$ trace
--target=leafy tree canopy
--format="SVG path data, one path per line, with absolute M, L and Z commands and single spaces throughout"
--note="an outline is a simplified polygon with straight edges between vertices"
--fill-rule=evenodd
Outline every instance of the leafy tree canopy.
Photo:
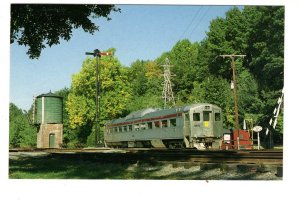
M 254 74 L 258 81 L 260 90 L 281 90 L 283 86 L 284 60 L 284 6 L 246 6 L 244 12 L 247 20 L 246 23 L 248 28 L 247 31 L 247 47 L 245 50 L 247 57 L 245 66 Z M 274 77 L 278 77 L 275 80 Z
M 29 117 L 26 112 L 24 112 L 14 104 L 10 102 L 9 109 L 9 114 L 10 112 L 9 119 L 9 141 L 10 147 L 34 147 L 36 144 L 36 130 L 34 126 L 29 124 Z
M 126 106 L 131 98 L 132 90 L 129 85 L 128 77 L 125 76 L 127 68 L 122 68 L 120 63 L 116 57 L 102 57 L 99 62 L 100 74 L 99 72 L 100 92 L 100 114 L 101 124 L 104 124 L 105 120 L 120 117 L 126 110 Z M 66 104 L 69 115 L 70 125 L 73 129 L 74 128 L 83 126 L 95 121 L 94 120 L 96 112 L 95 106 L 96 82 L 96 58 L 91 59 L 87 58 L 83 63 L 81 71 L 73 76 L 72 81 L 71 90 L 69 94 L 67 104 Z
M 67 41 L 71 38 L 73 29 L 82 28 L 84 31 L 92 34 L 100 28 L 91 21 L 92 18 L 103 17 L 110 21 L 109 15 L 111 11 L 119 12 L 121 10 L 112 5 L 94 5 L 90 4 L 86 5 L 50 4 L 11 4 L 11 28 L 10 39 L 11 43 L 17 42 L 19 45 L 30 46 L 27 53 L 31 59 L 39 57 L 46 44 L 50 46 L 55 45 L 60 43 L 60 39 L 63 39 Z

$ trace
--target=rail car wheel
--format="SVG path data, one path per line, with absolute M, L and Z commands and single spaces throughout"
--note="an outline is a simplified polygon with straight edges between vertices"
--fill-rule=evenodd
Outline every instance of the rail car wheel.
M 144 148 L 152 148 L 153 147 L 151 143 L 151 141 L 143 141 L 142 143 Z

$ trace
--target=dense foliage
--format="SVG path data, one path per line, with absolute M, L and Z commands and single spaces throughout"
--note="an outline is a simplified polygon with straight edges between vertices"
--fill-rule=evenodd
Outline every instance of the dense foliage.
M 111 11 L 121 11 L 113 5 L 84 5 L 76 4 L 78 5 L 58 4 L 11 4 L 11 43 L 17 41 L 19 45 L 29 46 L 28 54 L 30 58 L 38 58 L 43 48 L 46 48 L 45 44 L 52 46 L 60 43 L 60 39 L 69 40 L 72 35 L 72 30 L 81 27 L 84 31 L 92 34 L 100 28 L 91 21 L 91 18 L 96 18 L 103 17 L 109 19 L 109 15 Z
M 36 145 L 36 130 L 34 126 L 30 124 L 30 116 L 25 112 L 20 109 L 15 105 L 12 103 L 10 103 L 9 108 L 9 133 L 10 131 L 9 140 L 9 146 L 13 148 L 18 147 L 24 148 L 28 147 L 32 147 Z
M 81 71 L 73 76 L 72 80 L 72 84 L 66 105 L 69 116 L 69 123 L 71 128 L 83 128 L 84 133 L 90 134 L 90 132 L 94 126 L 94 124 L 96 113 L 95 97 L 96 91 L 96 59 L 87 58 L 83 63 Z M 104 57 L 99 60 L 99 66 L 101 66 L 99 75 L 100 89 L 100 107 L 99 111 L 101 120 L 99 125 L 103 126 L 105 120 L 119 117 L 123 115 L 127 110 L 126 106 L 129 102 L 132 95 L 131 88 L 128 81 L 128 74 L 126 74 L 126 69 L 121 67 L 121 65 L 117 58 L 113 57 Z M 85 143 L 88 135 L 84 135 L 81 141 Z M 107 51 L 114 51 L 114 48 Z
M 130 67 L 122 66 L 116 57 L 102 57 L 99 62 L 100 68 L 101 95 L 100 100 L 100 125 L 103 126 L 107 120 L 124 116 L 133 111 L 149 107 L 163 107 L 163 101 L 161 97 L 163 86 L 163 65 L 166 57 L 170 60 L 172 74 L 177 75 L 172 78 L 176 106 L 199 102 L 207 102 L 215 104 L 221 107 L 224 113 L 224 126 L 230 128 L 234 126 L 234 112 L 232 92 L 230 85 L 232 77 L 231 60 L 218 56 L 224 54 L 245 54 L 246 58 L 236 58 L 236 62 L 238 99 L 240 126 L 244 119 L 252 119 L 254 125 L 260 125 L 266 128 L 283 86 L 284 52 L 284 7 L 245 6 L 243 10 L 236 8 L 229 10 L 224 18 L 217 18 L 211 21 L 210 27 L 206 37 L 201 41 L 193 43 L 186 39 L 178 41 L 170 51 L 164 53 L 155 60 L 138 60 L 132 63 Z M 68 147 L 80 143 L 86 145 L 93 145 L 94 136 L 95 100 L 95 76 L 96 58 L 87 58 L 83 63 L 81 71 L 73 76 L 71 88 L 64 91 L 66 113 L 64 139 Z M 278 128 L 274 130 L 276 142 L 282 143 L 283 125 L 283 119 L 282 114 L 279 118 Z M 114 48 L 107 51 L 115 51 Z M 103 138 L 103 129 L 101 129 L 102 136 Z

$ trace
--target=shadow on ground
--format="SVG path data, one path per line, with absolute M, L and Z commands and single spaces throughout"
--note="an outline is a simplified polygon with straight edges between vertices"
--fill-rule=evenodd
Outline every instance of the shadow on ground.
M 154 161 L 148 162 L 132 162 L 120 161 L 116 162 L 110 161 L 110 162 L 93 159 L 88 159 L 72 157 L 57 157 L 49 155 L 44 156 L 34 157 L 21 157 L 17 159 L 9 159 L 9 178 L 14 179 L 120 179 L 124 180 L 129 179 L 156 180 L 281 180 L 281 178 L 275 176 L 275 174 L 270 172 L 249 172 L 237 173 L 236 170 L 226 168 L 218 165 L 207 167 L 207 165 L 197 165 L 187 167 L 183 165 L 176 165 L 168 163 L 159 163 Z

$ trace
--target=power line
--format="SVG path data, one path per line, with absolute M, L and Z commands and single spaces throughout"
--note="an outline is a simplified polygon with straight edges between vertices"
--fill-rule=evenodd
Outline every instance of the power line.
M 198 27 L 206 15 L 208 11 L 210 8 L 211 7 L 207 7 L 206 11 L 204 12 L 199 21 L 198 24 L 197 24 L 189 35 L 190 37 L 196 29 L 197 27 L 198 29 Z
M 187 31 L 193 23 L 201 10 L 203 9 L 202 5 L 197 11 L 193 17 L 193 18 L 187 27 L 184 31 L 179 38 L 179 41 L 182 37 L 183 39 L 183 37 Z

